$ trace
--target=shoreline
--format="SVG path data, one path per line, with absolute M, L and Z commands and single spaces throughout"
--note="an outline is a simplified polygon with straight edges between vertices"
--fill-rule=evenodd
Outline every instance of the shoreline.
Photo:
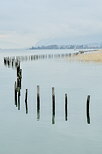
M 74 60 L 82 61 L 91 62 L 91 61 L 94 62 L 102 62 L 102 49 L 98 49 L 100 50 L 94 50 L 91 52 L 85 51 L 84 53 L 84 50 L 81 54 L 80 50 L 78 54 L 73 54 L 75 55 L 71 56 L 71 59 Z

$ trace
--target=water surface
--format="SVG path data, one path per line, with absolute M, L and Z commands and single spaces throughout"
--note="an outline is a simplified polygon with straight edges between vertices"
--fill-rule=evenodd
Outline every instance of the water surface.
M 20 110 L 15 106 L 14 93 L 14 84 L 17 78 L 16 69 L 8 66 L 4 66 L 3 57 L 14 56 L 32 55 L 39 54 L 44 54 L 69 53 L 75 51 L 63 50 L 45 50 L 36 51 L 22 50 L 0 50 L 0 85 L 1 89 L 0 94 L 0 123 L 1 121 L 0 130 L 0 153 L 4 154 L 8 153 L 13 154 L 23 154 L 27 153 L 34 154 L 34 153 L 41 154 L 41 153 L 48 154 L 69 154 L 67 153 L 74 154 L 81 153 L 86 154 L 101 154 L 102 152 L 101 142 L 102 142 L 102 98 L 101 92 L 102 87 L 101 83 L 102 77 L 102 64 L 90 62 L 91 63 L 85 63 L 73 61 L 68 61 L 67 58 L 42 59 L 30 61 L 25 61 L 21 62 L 22 76 L 22 84 L 20 102 Z M 55 124 L 52 124 L 52 87 L 55 87 L 55 98 L 56 102 L 55 117 Z M 38 121 L 37 117 L 37 104 L 36 100 L 37 90 L 37 85 L 41 86 L 40 87 L 40 117 Z M 87 124 L 86 111 L 86 101 L 89 94 L 91 98 L 90 103 L 90 124 Z M 64 99 L 65 93 L 67 93 L 68 99 L 68 119 L 69 120 L 65 121 L 64 104 Z M 25 93 L 27 88 L 28 90 L 28 114 L 26 114 L 25 105 Z

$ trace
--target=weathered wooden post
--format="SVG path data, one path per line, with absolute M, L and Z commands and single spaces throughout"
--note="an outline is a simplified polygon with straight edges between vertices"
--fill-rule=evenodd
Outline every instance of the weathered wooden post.
M 88 95 L 87 98 L 86 111 L 87 119 L 87 123 L 90 124 L 90 116 L 89 109 L 90 99 L 90 95 Z
M 18 110 L 20 110 L 20 90 L 19 88 L 18 95 Z
M 22 69 L 20 69 L 19 72 L 19 78 L 22 78 Z
M 14 88 L 15 94 L 15 104 L 17 108 L 17 89 L 16 80 L 15 82 Z
M 37 86 L 37 118 L 39 121 L 40 117 L 40 88 L 38 84 Z
M 12 68 L 14 65 L 14 58 L 12 58 Z
M 28 112 L 28 106 L 27 101 L 28 93 L 28 89 L 26 89 L 25 98 L 25 103 L 26 111 L 26 115 Z
M 20 63 L 18 61 L 17 64 L 18 62 L 17 67 L 17 77 L 19 77 L 20 65 Z
M 54 87 L 52 87 L 52 124 L 55 124 L 55 94 Z
M 20 87 L 20 81 L 18 77 L 17 78 L 17 88 Z
M 19 86 L 21 90 L 21 78 L 19 78 Z
M 10 60 L 9 57 L 7 63 L 8 61 L 8 68 L 10 65 Z
M 65 119 L 67 122 L 67 94 L 65 94 Z
M 8 58 L 4 57 L 4 65 L 8 64 L 7 63 L 7 59 Z

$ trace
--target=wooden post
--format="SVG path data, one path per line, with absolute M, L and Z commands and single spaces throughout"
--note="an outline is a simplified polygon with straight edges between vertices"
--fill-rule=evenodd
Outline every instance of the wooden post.
M 52 87 L 52 124 L 56 123 L 55 122 L 55 94 L 54 87 Z
M 56 116 L 52 115 L 52 124 L 55 124 L 55 117 Z
M 65 119 L 67 122 L 67 94 L 65 94 Z
M 19 78 L 22 78 L 22 69 L 20 69 L 19 72 Z
M 21 78 L 19 78 L 19 86 L 21 90 Z
M 41 119 L 40 118 L 40 88 L 38 84 L 37 86 L 37 120 Z
M 14 64 L 14 57 L 12 60 L 12 68 Z
M 90 118 L 89 107 L 90 99 L 90 95 L 88 95 L 87 98 L 86 111 L 87 119 L 87 123 L 90 124 Z
M 25 100 L 26 113 L 27 115 L 28 111 L 28 106 L 27 101 L 28 93 L 28 89 L 26 89 Z
M 8 61 L 8 68 L 10 66 L 10 62 L 9 57 L 7 63 Z
M 14 88 L 15 94 L 15 104 L 17 108 L 17 89 L 16 80 L 15 82 Z
M 18 110 L 20 110 L 20 90 L 19 88 L 18 95 Z
M 18 63 L 17 68 L 17 77 L 19 77 L 20 65 L 20 63 Z
M 19 86 L 19 78 L 17 76 L 17 89 Z

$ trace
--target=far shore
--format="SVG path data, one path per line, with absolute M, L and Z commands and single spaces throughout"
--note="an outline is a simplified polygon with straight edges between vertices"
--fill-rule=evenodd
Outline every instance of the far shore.
M 74 60 L 84 61 L 89 62 L 91 61 L 96 62 L 102 62 L 102 49 L 98 49 L 100 50 L 96 50 L 94 53 L 94 51 L 90 52 L 79 53 L 79 54 L 71 56 L 71 59 Z

